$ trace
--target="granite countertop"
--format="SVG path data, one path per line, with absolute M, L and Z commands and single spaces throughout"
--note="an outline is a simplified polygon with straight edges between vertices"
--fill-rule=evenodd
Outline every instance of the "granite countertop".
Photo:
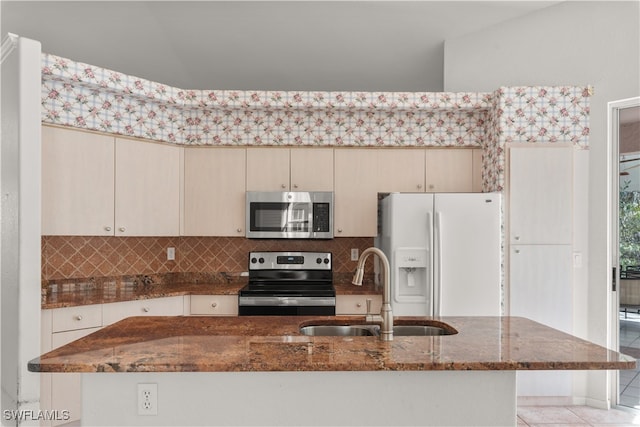
M 237 295 L 239 290 L 246 285 L 246 278 L 237 277 L 232 280 L 223 280 L 203 282 L 157 283 L 147 286 L 143 286 L 137 281 L 116 280 L 110 281 L 68 283 L 48 285 L 42 292 L 41 309 L 50 309 L 86 305 L 128 301 L 186 295 Z M 356 286 L 343 281 L 334 284 L 337 295 L 380 294 L 381 290 L 370 284 Z
M 422 337 L 396 337 L 390 342 L 385 342 L 376 337 L 315 337 L 300 335 L 300 325 L 319 324 L 365 324 L 363 316 L 311 317 L 277 316 L 251 317 L 180 317 L 130 317 L 32 360 L 28 370 L 35 372 L 220 372 L 273 371 L 365 371 L 388 370 L 546 370 L 635 369 L 635 359 L 523 318 L 513 317 L 400 317 L 395 319 L 396 324 L 415 324 L 429 320 L 445 323 L 459 332 L 453 335 Z

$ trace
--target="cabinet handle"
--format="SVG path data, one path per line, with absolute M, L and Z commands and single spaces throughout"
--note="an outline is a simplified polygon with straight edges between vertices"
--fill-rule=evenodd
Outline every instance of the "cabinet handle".
M 109 232 L 113 229 L 112 228 L 111 226 L 107 226 L 103 228 L 105 229 L 105 231 Z
M 217 302 L 213 302 L 211 305 L 212 308 L 216 308 L 217 306 Z
M 76 315 L 75 318 L 75 320 L 80 321 L 84 318 L 83 317 L 82 315 Z
M 120 227 L 119 230 L 121 232 L 125 232 L 126 230 L 126 228 L 124 227 Z
M 144 307 L 142 308 L 143 312 L 148 313 L 150 310 L 150 308 L 148 307 Z

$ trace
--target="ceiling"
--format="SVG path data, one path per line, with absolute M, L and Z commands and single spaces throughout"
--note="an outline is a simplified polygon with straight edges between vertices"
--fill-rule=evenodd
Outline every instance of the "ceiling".
M 319 1 L 257 1 L 194 1 L 120 1 L 104 2 L 96 1 L 4 1 L 0 2 L 2 35 L 9 32 L 40 41 L 44 52 L 106 68 L 184 89 L 364 91 L 443 91 L 444 41 L 474 32 L 561 2 L 555 1 Z

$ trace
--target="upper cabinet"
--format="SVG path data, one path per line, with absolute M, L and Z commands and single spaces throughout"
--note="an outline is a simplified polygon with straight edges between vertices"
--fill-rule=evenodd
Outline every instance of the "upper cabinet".
M 511 244 L 572 244 L 572 230 L 573 148 L 569 146 L 563 147 L 522 147 L 512 146 L 509 151 L 510 155 L 509 176 L 510 240 Z
M 379 149 L 377 171 L 378 181 L 377 190 L 380 192 L 425 192 L 425 149 Z
M 42 127 L 42 235 L 114 235 L 114 176 L 115 149 L 113 137 L 80 131 L 49 127 Z
M 333 148 L 308 148 L 248 147 L 247 152 L 247 183 L 246 190 L 251 191 L 333 191 Z
M 245 204 L 246 148 L 207 148 L 189 147 L 185 149 L 184 194 L 184 235 L 193 236 L 244 236 Z
M 426 150 L 426 192 L 473 192 L 474 188 L 474 172 L 473 149 L 430 149 Z
M 180 169 L 182 147 L 117 138 L 116 142 L 115 219 L 116 235 L 129 236 L 177 236 L 180 232 Z
M 334 237 L 362 237 L 375 236 L 377 232 L 377 194 L 379 190 L 378 169 L 379 149 L 352 149 L 336 149 L 334 154 L 335 160 L 334 221 Z
M 59 128 L 42 127 L 42 234 L 47 235 L 105 235 L 128 236 L 166 236 L 179 235 L 180 189 L 180 147 L 125 139 L 115 139 L 109 136 Z

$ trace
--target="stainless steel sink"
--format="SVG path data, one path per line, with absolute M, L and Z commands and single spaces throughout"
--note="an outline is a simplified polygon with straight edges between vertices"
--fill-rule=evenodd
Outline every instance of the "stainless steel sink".
M 373 336 L 377 335 L 376 330 L 377 326 L 359 325 L 312 325 L 308 326 L 300 327 L 300 331 L 303 335 L 312 336 Z
M 418 325 L 394 325 L 393 332 L 394 336 L 427 336 L 450 335 L 454 333 L 444 328 L 436 326 Z

